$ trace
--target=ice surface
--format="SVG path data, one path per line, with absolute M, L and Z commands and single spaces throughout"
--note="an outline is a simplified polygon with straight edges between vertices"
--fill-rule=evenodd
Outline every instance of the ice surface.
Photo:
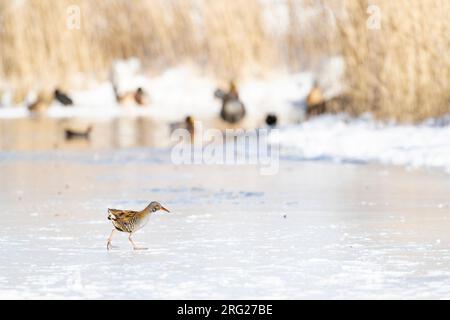
M 201 120 L 217 116 L 221 104 L 212 96 L 217 84 L 208 77 L 187 67 L 179 67 L 143 81 L 142 86 L 149 88 L 152 102 L 148 108 L 120 107 L 115 104 L 111 85 L 104 84 L 91 90 L 72 93 L 76 104 L 75 108 L 51 107 L 47 118 L 28 119 L 26 108 L 14 107 L 0 108 L 0 118 L 18 118 L 1 122 L 0 146 L 4 151 L 0 152 L 0 213 L 2 220 L 0 236 L 0 298 L 91 298 L 180 299 L 307 298 L 450 298 L 450 280 L 448 176 L 441 170 L 422 169 L 429 167 L 450 170 L 450 128 L 445 118 L 415 126 L 378 123 L 369 117 L 351 119 L 343 115 L 323 116 L 301 124 L 291 124 L 301 118 L 305 96 L 312 86 L 313 74 L 279 75 L 266 80 L 249 81 L 241 85 L 241 97 L 248 107 L 249 118 L 260 124 L 266 112 L 280 112 L 281 133 L 270 141 L 281 144 L 280 172 L 273 176 L 261 176 L 258 166 L 174 166 L 167 148 L 168 124 L 190 114 Z M 140 210 L 152 200 L 159 200 L 174 213 L 153 215 L 148 225 L 135 236 L 135 240 L 150 250 L 133 252 L 124 234 L 117 234 L 112 242 L 119 248 L 106 252 L 106 239 L 112 228 L 106 217 L 108 207 Z M 63 142 L 63 129 L 81 119 L 95 125 L 90 143 L 70 144 Z M 401 165 L 406 167 L 382 166 L 378 163 Z
M 279 173 L 274 176 L 260 176 L 257 166 L 175 166 L 171 164 L 168 151 L 153 149 L 132 149 L 119 151 L 79 152 L 28 152 L 0 153 L 0 214 L 3 222 L 0 236 L 0 298 L 94 298 L 177 299 L 216 298 L 450 298 L 450 274 L 448 177 L 438 172 L 410 171 L 395 167 L 281 160 Z M 112 244 L 119 248 L 106 252 L 106 239 L 112 227 L 106 216 L 107 207 L 141 209 L 151 200 L 159 200 L 174 213 L 153 215 L 147 226 L 135 235 L 135 241 L 150 249 L 146 251 L 132 251 L 125 234 L 116 234 Z

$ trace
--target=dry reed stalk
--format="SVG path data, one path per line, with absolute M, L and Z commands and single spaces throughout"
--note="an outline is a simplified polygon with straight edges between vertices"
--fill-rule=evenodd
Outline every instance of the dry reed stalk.
M 367 26 L 369 0 L 274 0 L 267 8 L 267 0 L 114 0 L 102 1 L 80 0 L 30 0 L 22 2 L 0 0 L 0 87 L 7 83 L 14 88 L 18 100 L 22 99 L 28 90 L 49 90 L 57 85 L 69 85 L 78 74 L 93 75 L 101 79 L 107 78 L 113 60 L 120 58 L 138 57 L 146 67 L 156 70 L 187 61 L 193 62 L 209 70 L 222 80 L 240 77 L 252 72 L 284 67 L 297 71 L 306 67 L 312 67 L 330 54 L 342 54 L 346 62 L 348 94 L 353 103 L 344 110 L 357 114 L 370 111 L 382 118 L 392 118 L 410 121 L 415 121 L 449 112 L 450 60 L 445 53 L 450 49 L 450 2 L 446 0 L 378 0 L 373 3 L 380 7 L 382 15 L 381 30 L 369 30 Z M 264 16 L 271 13 L 271 6 L 281 2 L 287 13 L 280 25 L 287 25 L 279 30 L 269 30 Z M 77 5 L 81 10 L 81 27 L 78 31 L 67 28 L 67 7 Z
M 360 0 L 358 1 L 344 1 L 345 15 L 339 17 L 340 42 L 347 67 L 348 93 L 354 102 L 349 109 L 356 114 L 371 111 L 381 118 L 391 118 L 404 121 L 419 121 L 429 117 L 440 116 L 449 112 L 450 93 L 449 92 L 450 60 L 445 53 L 450 49 L 450 26 L 448 18 L 450 14 L 450 5 L 449 1 L 415 0 L 399 0 L 395 1 L 383 0 L 375 1 L 381 12 L 381 30 L 367 28 L 369 1 Z

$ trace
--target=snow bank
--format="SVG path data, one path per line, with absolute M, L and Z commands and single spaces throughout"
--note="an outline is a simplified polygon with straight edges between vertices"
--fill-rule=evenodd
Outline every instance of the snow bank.
M 129 62 L 115 63 L 112 76 L 120 91 L 134 90 L 138 87 L 144 87 L 150 97 L 150 105 L 146 107 L 120 106 L 115 100 L 112 84 L 107 82 L 88 90 L 69 92 L 75 103 L 74 107 L 62 107 L 58 103 L 54 103 L 47 112 L 47 116 L 56 118 L 71 117 L 89 117 L 106 118 L 124 116 L 152 116 L 161 120 L 176 121 L 182 119 L 188 115 L 192 115 L 198 119 L 205 119 L 215 117 L 220 113 L 220 103 L 214 96 L 214 92 L 218 87 L 217 81 L 210 76 L 191 66 L 184 65 L 167 70 L 161 74 L 153 77 L 143 76 L 139 71 L 138 61 L 130 60 Z M 312 86 L 313 76 L 309 73 L 288 74 L 282 73 L 275 73 L 262 79 L 249 79 L 238 84 L 241 97 L 246 106 L 250 117 L 263 118 L 268 112 L 275 112 L 279 115 L 281 123 L 287 123 L 302 117 L 305 98 Z M 14 106 L 4 101 L 9 101 L 6 96 L 0 108 L 0 118 L 15 118 L 28 117 L 29 113 L 24 105 Z
M 282 156 L 296 157 L 307 160 L 317 160 L 324 159 L 337 161 L 360 162 L 377 162 L 385 164 L 404 165 L 414 167 L 430 167 L 443 168 L 450 173 L 450 123 L 444 119 L 437 121 L 429 121 L 420 125 L 406 125 L 384 124 L 375 121 L 369 116 L 365 116 L 358 119 L 352 119 L 344 115 L 337 115 L 333 116 L 323 116 L 301 124 L 287 127 L 281 130 L 279 135 L 269 137 L 272 143 L 280 143 Z

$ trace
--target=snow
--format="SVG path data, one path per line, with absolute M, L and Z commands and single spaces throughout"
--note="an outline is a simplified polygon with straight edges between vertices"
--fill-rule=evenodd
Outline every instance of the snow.
M 419 125 L 388 124 L 375 121 L 368 115 L 355 119 L 342 114 L 322 116 L 303 123 L 282 128 L 278 134 L 272 136 L 270 141 L 281 146 L 283 155 L 306 160 L 315 160 L 320 159 L 341 162 L 359 162 L 363 163 L 374 162 L 406 166 L 415 168 L 422 167 L 440 168 L 450 172 L 450 125 L 443 119 L 436 121 L 428 121 Z

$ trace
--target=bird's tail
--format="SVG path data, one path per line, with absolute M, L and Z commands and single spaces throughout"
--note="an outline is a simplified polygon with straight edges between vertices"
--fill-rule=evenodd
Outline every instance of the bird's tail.
M 214 93 L 214 95 L 216 98 L 223 99 L 225 98 L 226 94 L 223 90 L 219 89 L 217 89 Z

